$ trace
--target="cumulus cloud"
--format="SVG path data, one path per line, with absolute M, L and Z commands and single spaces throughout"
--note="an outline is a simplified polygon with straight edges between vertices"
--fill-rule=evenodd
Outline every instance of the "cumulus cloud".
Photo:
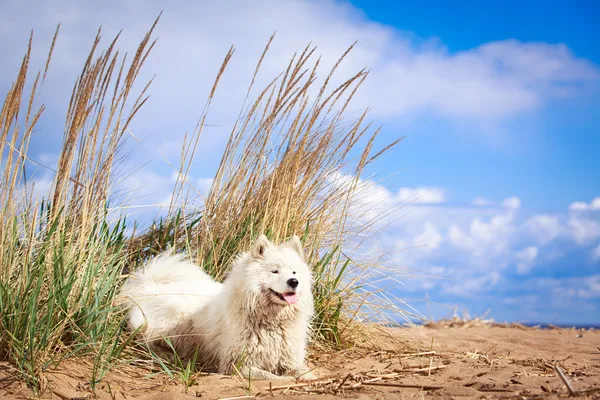
M 588 203 L 581 201 L 572 202 L 569 206 L 570 213 L 566 228 L 570 236 L 578 245 L 583 246 L 588 245 L 600 237 L 600 215 L 598 212 L 600 209 L 600 197 L 597 197 Z
M 501 275 L 498 271 L 494 271 L 488 274 L 465 277 L 460 279 L 453 279 L 450 284 L 446 286 L 442 289 L 445 293 L 458 295 L 464 297 L 471 297 L 479 295 L 483 291 L 488 291 L 499 283 L 501 279 Z
M 565 296 L 575 298 L 583 299 L 596 298 L 600 297 L 600 275 L 590 275 L 592 276 L 574 277 L 569 277 L 560 279 L 552 278 L 540 278 L 536 284 L 539 288 L 550 291 L 555 296 L 561 298 Z
M 525 224 L 525 228 L 538 244 L 543 245 L 547 244 L 557 238 L 563 230 L 559 216 L 551 215 L 535 215 L 527 220 Z
M 424 224 L 420 224 L 421 231 L 415 230 L 415 232 L 420 232 L 412 236 L 404 235 L 398 236 L 394 235 L 392 242 L 383 243 L 389 249 L 393 250 L 394 254 L 392 264 L 407 268 L 419 270 L 419 275 L 442 275 L 449 271 L 446 267 L 439 265 L 433 265 L 429 257 L 438 251 L 444 240 L 443 236 L 439 229 L 431 222 L 425 220 Z M 426 285 L 431 288 L 431 282 Z
M 446 199 L 444 190 L 440 188 L 434 187 L 413 187 L 411 188 L 400 188 L 397 194 L 397 198 L 401 200 L 413 203 L 429 204 L 437 204 L 445 202 Z
M 575 215 L 570 217 L 567 224 L 572 238 L 580 245 L 585 245 L 600 237 L 600 220 Z
M 534 246 L 530 246 L 522 250 L 516 254 L 517 262 L 518 260 L 517 269 L 518 274 L 526 274 L 530 272 L 532 268 L 534 262 L 538 256 L 538 248 Z
M 505 199 L 502 203 L 503 206 L 507 208 L 513 208 L 515 209 L 520 208 L 521 204 L 519 197 L 513 196 L 512 197 Z
M 514 280 L 514 272 L 522 276 L 532 276 L 540 270 L 539 265 L 549 266 L 555 263 L 565 264 L 563 257 L 571 257 L 576 251 L 598 253 L 596 260 L 600 259 L 600 246 L 589 250 L 589 243 L 600 238 L 600 223 L 594 216 L 566 210 L 556 213 L 530 214 L 520 209 L 520 198 L 512 195 L 497 203 L 481 197 L 466 205 L 459 205 L 450 201 L 445 195 L 436 203 L 406 203 L 398 191 L 392 191 L 380 183 L 360 180 L 358 188 L 363 188 L 360 207 L 375 214 L 386 210 L 385 223 L 380 225 L 385 231 L 376 237 L 382 248 L 393 254 L 388 260 L 391 265 L 405 267 L 423 279 L 424 284 L 405 285 L 404 291 L 434 291 L 445 296 L 458 296 L 464 299 L 502 288 L 519 287 Z M 587 280 L 568 280 L 569 290 L 576 289 L 576 285 L 584 286 L 575 296 L 593 296 L 594 291 L 593 278 Z M 536 293 L 545 293 L 556 290 L 549 285 L 535 287 Z M 577 270 L 582 274 L 591 269 L 586 263 Z M 444 272 L 445 279 L 436 278 L 436 272 Z M 416 195 L 421 191 L 412 189 L 404 192 Z M 436 193 L 447 193 L 441 188 L 437 188 Z
M 479 196 L 481 197 L 476 197 L 471 203 L 472 205 L 480 207 L 493 206 L 496 204 L 492 201 L 484 197 Z
M 414 239 L 415 244 L 420 244 L 426 246 L 428 251 L 432 251 L 439 248 L 443 238 L 441 234 L 434 224 L 428 221 L 425 224 L 424 231 Z
M 584 278 L 585 280 L 585 292 L 583 293 L 584 297 L 600 297 L 600 275 L 596 275 Z
M 472 219 L 467 228 L 456 224 L 451 226 L 449 230 L 449 240 L 455 247 L 466 251 L 475 256 L 483 256 L 491 251 L 495 254 L 504 251 L 508 244 L 511 234 L 514 229 L 513 224 L 514 214 L 507 212 L 502 214 L 494 215 L 487 221 L 479 217 Z
M 428 213 L 430 206 L 444 204 L 446 200 L 445 190 L 438 187 L 401 187 L 395 191 L 390 190 L 384 185 L 373 180 L 360 178 L 356 184 L 355 194 L 352 203 L 352 215 L 365 222 L 374 223 L 379 226 L 388 225 L 407 213 L 412 214 L 406 218 L 425 218 Z M 345 186 L 353 184 L 354 176 L 336 172 L 329 177 L 330 182 L 337 186 Z
M 596 210 L 600 210 L 600 197 L 596 197 L 589 203 L 579 201 L 571 203 L 569 207 L 570 211 L 579 211 Z
M 433 110 L 442 115 L 463 117 L 478 116 L 499 116 L 514 115 L 537 107 L 549 98 L 568 95 L 577 92 L 578 83 L 599 79 L 595 67 L 585 62 L 580 64 L 564 45 L 552 45 L 541 43 L 524 43 L 512 40 L 484 44 L 473 49 L 453 54 L 442 48 L 421 52 L 400 48 L 396 55 L 375 70 L 373 89 L 381 89 L 377 92 L 384 99 L 391 99 L 397 91 L 396 87 L 387 83 L 395 82 L 402 87 L 403 95 L 382 104 L 380 108 L 389 115 L 422 109 Z
M 583 202 L 574 202 L 570 204 L 569 209 L 573 211 L 580 211 L 587 210 L 589 206 L 588 205 L 587 203 Z
M 471 203 L 471 205 L 479 207 L 502 207 L 512 209 L 516 209 L 520 208 L 521 204 L 520 198 L 516 196 L 509 197 L 504 199 L 500 204 L 498 204 L 491 200 L 481 196 L 477 196 Z

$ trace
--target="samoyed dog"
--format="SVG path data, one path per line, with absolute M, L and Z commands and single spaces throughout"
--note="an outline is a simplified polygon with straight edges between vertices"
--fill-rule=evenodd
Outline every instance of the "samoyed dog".
M 247 378 L 264 379 L 291 378 L 314 379 L 305 362 L 307 343 L 314 306 L 311 288 L 312 277 L 310 269 L 305 261 L 301 242 L 297 236 L 276 246 L 262 234 L 254 243 L 250 251 L 240 254 L 234 261 L 230 272 L 223 283 L 216 282 L 198 266 L 178 255 L 162 254 L 128 277 L 121 291 L 128 309 L 128 321 L 131 328 L 142 333 L 144 339 L 157 351 L 168 354 L 174 349 L 181 359 L 194 360 L 204 371 L 231 374 L 237 369 Z

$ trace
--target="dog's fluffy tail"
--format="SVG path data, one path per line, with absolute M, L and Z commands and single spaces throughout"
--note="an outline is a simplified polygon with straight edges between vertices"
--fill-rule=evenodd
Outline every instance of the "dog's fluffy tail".
M 141 269 L 135 272 L 128 277 L 120 292 L 124 298 L 125 306 L 128 310 L 128 321 L 132 329 L 137 329 L 146 325 L 143 335 L 150 339 L 167 336 L 172 329 L 186 317 L 199 310 L 212 298 L 220 293 L 222 289 L 222 284 L 216 282 L 196 265 L 185 259 L 183 255 L 175 255 L 163 254 L 153 259 Z

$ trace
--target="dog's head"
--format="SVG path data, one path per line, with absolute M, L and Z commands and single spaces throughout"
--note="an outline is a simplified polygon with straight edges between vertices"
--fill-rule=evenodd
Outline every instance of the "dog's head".
M 311 289 L 312 274 L 305 261 L 302 246 L 298 237 L 294 236 L 286 242 L 276 245 L 270 242 L 265 235 L 261 235 L 255 241 L 249 254 L 249 262 L 246 266 L 244 286 L 255 294 L 259 292 L 267 296 L 270 301 L 281 306 L 289 306 L 312 298 Z

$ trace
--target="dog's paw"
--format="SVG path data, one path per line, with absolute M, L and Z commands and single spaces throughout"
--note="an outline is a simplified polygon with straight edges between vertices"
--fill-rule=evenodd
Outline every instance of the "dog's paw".
M 281 381 L 282 380 L 289 381 L 293 381 L 296 379 L 292 376 L 286 375 L 282 375 L 280 376 L 276 376 L 276 379 Z
M 286 375 L 280 375 L 274 374 L 268 371 L 253 367 L 249 369 L 244 369 L 243 372 L 244 378 L 248 378 L 249 375 L 251 379 L 262 380 L 268 380 L 272 381 L 279 380 L 277 381 L 285 380 L 292 381 L 296 378 Z
M 296 380 L 297 379 L 293 376 L 287 375 L 279 375 L 273 374 L 269 376 L 264 376 L 260 378 L 261 380 L 272 381 L 276 381 L 283 382 L 281 381 L 292 382 Z

